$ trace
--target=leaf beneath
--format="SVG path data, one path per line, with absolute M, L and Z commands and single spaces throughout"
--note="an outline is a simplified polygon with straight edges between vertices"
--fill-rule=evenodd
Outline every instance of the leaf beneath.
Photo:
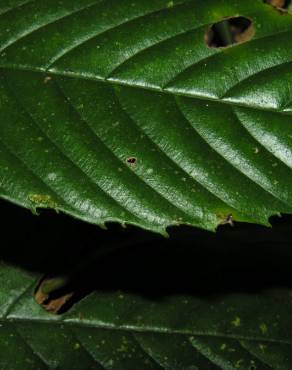
M 209 0 L 143 1 L 80 0 L 44 1 L 11 1 L 0 7 L 0 196 L 30 209 L 52 208 L 99 225 L 112 221 L 131 224 L 162 233 L 171 225 L 187 224 L 211 230 L 230 219 L 267 225 L 270 215 L 292 212 L 292 104 L 291 100 L 292 78 L 291 70 L 292 56 L 291 39 L 292 17 L 279 12 L 261 1 L 248 0 L 239 2 Z M 226 17 L 239 15 L 252 19 L 255 35 L 250 41 L 225 48 L 208 48 L 203 37 L 211 25 Z

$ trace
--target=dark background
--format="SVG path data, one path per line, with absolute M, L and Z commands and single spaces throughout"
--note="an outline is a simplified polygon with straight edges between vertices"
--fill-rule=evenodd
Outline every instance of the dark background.
M 200 296 L 239 291 L 255 293 L 267 288 L 291 286 L 292 280 L 292 216 L 273 217 L 271 220 L 272 228 L 253 225 L 235 223 L 234 228 L 229 225 L 220 226 L 216 234 L 189 227 L 176 227 L 168 229 L 170 235 L 168 239 L 161 236 L 132 227 L 123 228 L 116 224 L 108 224 L 108 232 L 96 226 L 85 223 L 65 215 L 43 210 L 36 216 L 29 211 L 4 201 L 0 201 L 2 214 L 1 221 L 1 238 L 0 259 L 31 271 L 46 274 L 69 274 L 83 296 L 96 289 L 109 290 L 122 289 L 155 298 L 178 293 L 194 294 Z

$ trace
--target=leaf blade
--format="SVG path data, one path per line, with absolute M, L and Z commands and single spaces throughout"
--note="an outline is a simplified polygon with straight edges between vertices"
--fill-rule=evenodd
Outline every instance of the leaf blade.
M 39 277 L 11 266 L 0 264 L 0 283 L 7 286 L 7 290 L 1 290 L 0 299 L 0 349 L 2 354 L 0 364 L 3 368 L 11 366 L 18 369 L 34 366 L 38 369 L 59 367 L 79 370 L 85 363 L 88 368 L 99 369 L 121 369 L 130 370 L 138 368 L 144 369 L 208 369 L 213 370 L 246 369 L 250 366 L 254 366 L 258 369 L 268 369 L 274 366 L 282 366 L 283 370 L 289 369 L 291 361 L 289 356 L 292 342 L 291 331 L 287 330 L 291 324 L 288 312 L 291 305 L 291 298 L 289 289 L 267 292 L 261 295 L 245 295 L 221 296 L 205 301 L 192 296 L 183 297 L 176 295 L 155 303 L 135 295 L 122 292 L 95 292 L 75 305 L 72 310 L 62 315 L 53 315 L 46 312 L 31 299 Z M 263 321 L 267 327 L 263 331 Z M 263 307 L 269 308 L 266 312 Z
M 291 16 L 283 17 L 261 1 L 238 3 L 208 1 L 201 4 L 196 1 L 150 2 L 143 1 L 130 6 L 130 0 L 119 2 L 82 0 L 73 4 L 67 1 L 55 7 L 41 2 L 20 3 L 1 15 L 0 64 L 2 71 L 3 126 L 1 133 L 3 168 L 12 168 L 12 174 L 2 169 L 1 196 L 32 209 L 43 207 L 58 209 L 87 221 L 101 225 L 113 221 L 132 224 L 164 234 L 167 226 L 185 224 L 211 230 L 231 219 L 268 225 L 269 216 L 282 213 L 291 213 L 291 144 L 288 138 L 290 122 L 289 105 L 291 49 L 287 43 L 292 27 Z M 225 49 L 208 48 L 203 39 L 208 26 L 227 14 L 241 14 L 251 19 L 256 31 L 253 40 Z M 11 126 L 23 130 L 24 140 L 12 138 Z M 270 119 L 274 120 L 273 143 L 266 133 Z M 255 119 L 262 128 L 256 133 L 252 125 Z M 29 143 L 29 135 L 44 142 Z M 138 162 L 130 168 L 128 158 Z M 24 177 L 29 180 L 22 186 L 19 180 Z M 277 43 L 277 52 L 273 47 L 272 39 Z M 16 17 L 13 25 L 10 17 Z

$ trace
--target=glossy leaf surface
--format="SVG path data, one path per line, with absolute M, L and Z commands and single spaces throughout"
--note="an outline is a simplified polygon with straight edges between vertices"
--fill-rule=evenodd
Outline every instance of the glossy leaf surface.
M 291 70 L 292 50 L 291 46 L 292 16 L 280 14 L 277 10 L 259 0 L 233 1 L 221 0 L 129 1 L 95 0 L 9 1 L 0 1 L 0 121 L 0 194 L 4 198 L 31 209 L 42 207 L 57 209 L 96 224 L 112 221 L 131 224 L 162 233 L 168 225 L 188 224 L 211 230 L 231 219 L 266 224 L 271 215 L 292 212 L 292 110 L 291 99 L 292 77 Z M 251 20 L 255 33 L 251 40 L 224 48 L 209 48 L 205 42 L 205 35 L 210 25 L 225 18 L 240 15 Z
M 291 324 L 291 293 L 288 289 L 270 290 L 260 295 L 239 294 L 220 296 L 207 300 L 198 299 L 192 296 L 173 295 L 157 301 L 146 299 L 134 294 L 127 294 L 120 292 L 95 292 L 78 303 L 68 313 L 56 316 L 46 312 L 33 301 L 33 292 L 37 282 L 37 277 L 10 266 L 1 264 L 0 271 L 0 365 L 1 369 L 29 370 L 34 369 L 113 369 L 122 370 L 140 369 L 195 370 L 239 369 L 243 370 L 260 369 L 268 370 L 274 368 L 286 370 L 291 368 L 291 349 L 292 343 Z

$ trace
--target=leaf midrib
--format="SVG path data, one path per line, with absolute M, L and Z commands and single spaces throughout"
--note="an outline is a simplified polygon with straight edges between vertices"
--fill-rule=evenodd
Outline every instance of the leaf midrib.
M 58 70 L 54 65 L 56 61 L 60 59 L 59 57 L 44 67 L 37 67 L 29 65 L 23 65 L 10 63 L 5 65 L 5 63 L 0 64 L 0 69 L 25 71 L 36 72 L 52 75 L 56 75 L 96 81 L 102 82 L 113 85 L 126 86 L 146 90 L 154 91 L 167 94 L 173 96 L 180 96 L 207 101 L 211 101 L 229 105 L 236 107 L 246 107 L 251 109 L 279 113 L 277 114 L 292 115 L 292 113 L 282 110 L 291 102 L 288 102 L 285 106 L 280 108 L 266 107 L 254 104 L 224 100 L 224 97 L 228 95 L 230 89 L 260 73 L 267 71 L 276 67 L 291 63 L 292 59 L 283 63 L 279 63 L 254 73 L 237 82 L 227 91 L 220 97 L 214 97 L 197 93 L 191 93 L 176 91 L 167 87 L 175 81 L 181 74 L 186 72 L 189 68 L 193 68 L 194 63 L 184 69 L 177 75 L 169 81 L 162 87 L 151 85 L 145 85 L 131 81 L 121 80 L 112 76 L 115 70 L 128 61 L 139 54 L 168 40 L 181 35 L 180 33 L 174 35 L 158 41 L 132 55 L 112 70 L 109 76 L 105 77 L 89 74 L 83 74 L 76 72 L 62 70 Z M 103 31 L 101 34 L 106 33 L 136 20 L 160 11 L 166 10 L 166 8 L 153 11 L 140 15 L 124 22 L 116 25 L 108 30 Z M 282 30 L 256 37 L 247 43 L 252 43 L 282 34 L 287 33 L 292 33 L 292 29 L 282 29 Z M 38 29 L 46 27 L 52 23 L 56 22 L 73 14 L 78 13 L 99 3 L 100 0 L 98 0 L 93 3 L 63 16 L 63 17 L 56 19 L 52 22 L 45 24 L 33 31 L 38 31 Z M 219 48 L 218 52 L 210 55 L 200 60 L 196 61 L 195 65 L 203 62 L 223 53 L 226 48 Z M 196 28 L 182 32 L 183 33 L 196 30 L 202 27 L 209 27 L 212 23 L 207 23 L 199 24 Z M 69 52 L 89 41 L 90 39 L 84 41 L 80 44 L 74 46 Z M 178 7 L 192 1 L 186 0 L 181 3 L 176 4 L 175 7 Z M 228 47 L 230 49 L 246 44 L 244 42 L 237 45 Z M 17 42 L 25 37 L 31 35 L 29 34 L 19 38 L 12 43 Z M 5 51 L 7 47 L 4 47 L 1 52 Z M 94 38 L 101 35 L 99 34 L 93 36 Z M 66 52 L 61 58 L 68 53 Z M 259 13 L 256 10 L 255 14 Z M 10 11 L 13 11 L 13 7 Z
M 142 329 L 136 326 L 132 326 L 128 325 L 124 326 L 117 326 L 110 324 L 97 324 L 99 325 L 79 321 L 75 321 L 70 319 L 54 319 L 50 320 L 35 318 L 30 319 L 28 318 L 8 318 L 6 319 L 0 318 L 0 324 L 15 323 L 29 323 L 37 325 L 38 324 L 43 324 L 59 326 L 78 327 L 93 328 L 97 330 L 101 329 L 126 332 L 164 334 L 172 335 L 193 336 L 211 337 L 218 338 L 234 339 L 239 341 L 244 340 L 249 341 L 275 343 L 292 345 L 292 341 L 258 337 L 241 336 L 221 334 L 220 333 L 204 332 L 196 331 L 198 332 L 192 332 L 180 330 L 163 330 L 158 328 L 148 327 L 150 328 L 144 327 Z
M 132 82 L 121 81 L 116 79 L 114 81 L 110 78 L 104 78 L 97 76 L 87 75 L 83 75 L 75 72 L 67 71 L 48 70 L 44 68 L 40 67 L 39 68 L 30 66 L 9 64 L 8 67 L 4 65 L 0 66 L 0 70 L 16 71 L 29 72 L 33 72 L 43 74 L 46 76 L 58 76 L 100 82 L 114 86 L 124 86 L 129 87 L 135 89 L 139 89 L 149 91 L 157 92 L 172 96 L 175 98 L 178 97 L 184 97 L 191 98 L 195 100 L 215 102 L 221 104 L 234 107 L 242 107 L 257 111 L 261 111 L 270 112 L 286 116 L 291 116 L 292 112 L 285 111 L 274 108 L 270 108 L 262 106 L 257 105 L 257 106 L 244 103 L 245 102 L 233 102 L 217 98 L 208 97 L 203 95 L 169 91 L 165 89 L 153 86 L 143 86 L 139 84 Z M 291 62 L 283 63 L 284 64 L 288 64 Z

